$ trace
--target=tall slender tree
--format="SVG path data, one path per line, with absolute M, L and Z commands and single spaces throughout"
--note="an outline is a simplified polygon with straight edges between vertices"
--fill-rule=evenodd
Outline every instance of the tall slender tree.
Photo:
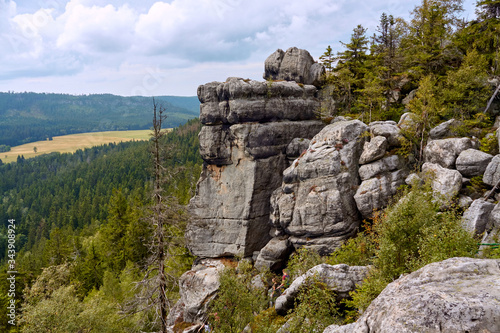
M 175 300 L 170 297 L 173 289 L 177 288 L 177 276 L 171 273 L 168 264 L 172 259 L 176 250 L 175 246 L 179 245 L 183 236 L 183 232 L 186 219 L 184 210 L 175 196 L 165 194 L 164 184 L 172 182 L 175 176 L 175 171 L 165 168 L 165 161 L 172 156 L 172 147 L 166 147 L 163 139 L 167 131 L 163 127 L 166 116 L 165 108 L 153 99 L 153 124 L 151 136 L 151 147 L 153 171 L 154 175 L 151 207 L 148 219 L 153 230 L 152 238 L 149 242 L 150 255 L 145 276 L 139 285 L 139 290 L 135 302 L 129 305 L 130 312 L 151 311 L 154 316 L 153 325 L 158 327 L 162 333 L 167 333 L 167 315 Z

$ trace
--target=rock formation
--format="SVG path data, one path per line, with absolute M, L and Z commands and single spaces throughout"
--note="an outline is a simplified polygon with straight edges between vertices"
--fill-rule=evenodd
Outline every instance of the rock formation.
M 265 60 L 265 76 L 267 83 L 230 77 L 226 82 L 211 82 L 199 87 L 200 119 L 203 125 L 200 134 L 200 153 L 204 161 L 203 170 L 189 208 L 192 217 L 187 227 L 186 236 L 189 249 L 203 264 L 184 274 L 181 280 L 181 299 L 168 316 L 170 326 L 180 321 L 200 324 L 209 302 L 218 288 L 216 276 L 223 266 L 215 261 L 204 259 L 241 256 L 252 261 L 260 271 L 282 269 L 292 251 L 301 247 L 316 249 L 322 255 L 331 253 L 357 232 L 362 219 L 371 218 L 374 211 L 385 208 L 401 186 L 405 183 L 412 186 L 429 179 L 436 198 L 445 208 L 455 201 L 466 210 L 463 219 L 464 228 L 478 235 L 484 233 L 483 243 L 499 242 L 500 233 L 500 204 L 495 205 L 491 200 L 472 200 L 466 187 L 473 182 L 468 178 L 483 175 L 484 182 L 492 187 L 500 183 L 500 155 L 494 156 L 481 152 L 475 139 L 454 137 L 459 122 L 451 120 L 434 128 L 425 148 L 422 172 L 409 175 L 408 160 L 398 155 L 405 133 L 415 127 L 417 116 L 406 112 L 399 121 L 377 121 L 369 124 L 338 116 L 327 126 L 317 119 L 320 104 L 317 87 L 324 69 L 314 61 L 307 51 L 291 48 L 286 51 L 278 50 Z M 430 265 L 392 283 L 377 299 L 356 324 L 340 327 L 330 327 L 328 332 L 396 331 L 401 332 L 426 331 L 474 331 L 499 329 L 498 313 L 498 282 L 498 262 L 461 258 Z M 324 282 L 344 296 L 363 280 L 368 268 L 319 265 L 298 280 L 276 302 L 277 312 L 284 313 L 291 307 L 299 286 L 312 274 L 318 274 Z M 497 288 L 492 294 L 481 293 L 481 288 L 489 289 L 483 282 Z M 460 299 L 467 299 L 471 305 L 466 307 Z M 471 288 L 477 296 L 464 289 Z M 451 284 L 464 288 L 452 289 Z
M 463 258 L 453 258 L 444 261 L 430 264 L 389 284 L 382 292 L 370 305 L 356 323 L 339 327 L 335 326 L 327 328 L 323 333 L 396 332 L 400 333 L 421 332 L 431 333 L 436 332 L 500 332 L 500 260 Z
M 225 267 L 223 263 L 217 260 L 213 260 L 205 259 L 195 266 L 189 271 L 183 274 L 179 280 L 180 294 L 180 298 L 176 305 L 171 309 L 167 318 L 167 325 L 172 326 L 180 322 L 192 323 L 203 322 L 210 300 L 214 298 L 219 287 L 219 274 Z
M 325 72 L 325 70 L 323 66 L 315 62 L 311 55 L 306 50 L 302 50 L 295 47 L 291 47 L 285 53 L 283 50 L 279 49 L 267 58 L 265 62 L 265 68 L 264 79 L 269 80 L 275 80 L 294 81 L 298 83 L 314 85 L 319 87 L 322 83 L 322 77 Z
M 369 271 L 369 267 L 361 266 L 350 266 L 343 264 L 335 265 L 321 264 L 310 269 L 304 274 L 293 281 L 289 288 L 280 296 L 276 300 L 276 305 L 275 307 L 278 314 L 286 315 L 288 311 L 293 308 L 295 299 L 297 296 L 301 287 L 305 284 L 311 282 L 310 278 L 314 278 L 328 286 L 331 290 L 335 291 L 338 301 L 349 297 L 349 292 L 354 291 L 357 286 L 361 285 L 363 281 L 366 277 Z
M 230 77 L 226 82 L 213 82 L 198 87 L 198 96 L 201 103 L 200 110 L 200 118 L 203 125 L 200 135 L 200 152 L 205 163 L 195 194 L 189 205 L 193 217 L 187 228 L 186 236 L 190 250 L 197 256 L 207 258 L 242 255 L 246 257 L 261 249 L 269 240 L 269 216 L 270 196 L 274 189 L 280 186 L 283 171 L 288 165 L 286 154 L 287 147 L 294 138 L 310 139 L 325 126 L 321 121 L 315 120 L 320 101 L 316 98 L 317 89 L 304 78 L 302 73 L 291 69 L 310 68 L 311 58 L 307 51 L 291 49 L 283 57 L 281 65 L 275 68 L 278 76 L 285 76 L 288 81 L 278 82 L 261 82 Z
M 368 126 L 357 120 L 337 122 L 326 127 L 312 139 L 309 148 L 283 172 L 283 184 L 273 195 L 271 201 L 271 221 L 275 229 L 274 234 L 278 236 L 288 236 L 292 245 L 296 248 L 304 246 L 313 248 L 324 254 L 331 252 L 348 238 L 355 234 L 359 225 L 360 219 L 353 196 L 358 183 L 358 161 L 364 145 L 364 139 L 362 135 L 368 130 Z

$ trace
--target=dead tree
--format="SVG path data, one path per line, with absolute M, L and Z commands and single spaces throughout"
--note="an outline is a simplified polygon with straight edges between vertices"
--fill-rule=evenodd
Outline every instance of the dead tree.
M 155 314 L 150 327 L 155 329 L 160 328 L 160 332 L 167 333 L 167 316 L 173 304 L 173 300 L 167 294 L 177 287 L 177 280 L 175 276 L 171 275 L 165 265 L 172 255 L 171 248 L 177 245 L 182 245 L 183 231 L 186 219 L 184 208 L 179 204 L 177 199 L 171 195 L 166 195 L 164 190 L 163 185 L 174 180 L 175 176 L 175 170 L 165 168 L 165 161 L 171 157 L 173 148 L 165 146 L 163 139 L 167 131 L 163 126 L 166 117 L 165 108 L 153 99 L 153 124 L 151 136 L 151 146 L 153 173 L 152 201 L 147 220 L 148 224 L 152 231 L 152 236 L 148 243 L 150 255 L 147 261 L 147 267 L 144 278 L 137 285 L 136 298 L 127 305 L 127 314 L 133 314 L 139 312 L 145 312 Z

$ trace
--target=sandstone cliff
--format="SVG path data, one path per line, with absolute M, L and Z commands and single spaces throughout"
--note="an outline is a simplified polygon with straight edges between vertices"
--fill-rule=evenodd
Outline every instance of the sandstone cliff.
M 195 195 L 190 203 L 190 210 L 194 217 L 188 226 L 186 236 L 190 249 L 194 255 L 207 258 L 242 255 L 251 256 L 255 251 L 259 251 L 270 239 L 269 211 L 271 194 L 281 183 L 282 173 L 287 166 L 286 148 L 294 138 L 310 139 L 325 126 L 315 117 L 319 106 L 316 87 L 301 79 L 305 74 L 308 78 L 311 65 L 304 61 L 304 51 L 298 52 L 293 47 L 284 56 L 287 65 L 282 65 L 296 81 L 259 82 L 237 78 L 230 78 L 225 82 L 212 82 L 199 87 L 198 94 L 201 103 L 200 116 L 203 127 L 200 133 L 200 152 L 205 162 Z M 292 68 L 295 60 L 296 66 Z
M 208 302 L 213 298 L 218 286 L 214 278 L 223 266 L 217 259 L 240 256 L 250 259 L 259 270 L 276 270 L 284 266 L 290 254 L 300 247 L 312 248 L 323 254 L 331 253 L 357 232 L 362 219 L 371 218 L 374 211 L 385 208 L 402 184 L 414 184 L 429 178 L 435 199 L 445 208 L 457 201 L 464 211 L 463 227 L 475 234 L 484 234 L 482 242 L 496 242 L 500 236 L 500 205 L 487 198 L 467 197 L 470 177 L 483 176 L 484 182 L 492 186 L 498 185 L 500 178 L 500 155 L 495 156 L 479 151 L 479 144 L 476 138 L 458 137 L 453 129 L 458 121 L 450 120 L 432 129 L 423 155 L 425 160 L 421 172 L 409 175 L 409 160 L 395 153 L 400 146 L 404 131 L 414 126 L 412 113 L 403 114 L 400 121 L 378 121 L 366 124 L 358 120 L 337 117 L 328 125 L 317 119 L 320 104 L 318 90 L 324 70 L 314 61 L 307 51 L 291 48 L 285 52 L 278 50 L 265 61 L 265 82 L 230 77 L 224 82 L 212 82 L 199 87 L 200 118 L 203 125 L 200 135 L 200 153 L 204 161 L 203 171 L 189 206 L 192 218 L 187 227 L 186 237 L 190 251 L 200 259 L 198 266 L 183 276 L 181 288 L 192 288 L 181 292 L 183 296 L 169 317 L 170 324 L 180 321 L 202 322 Z M 336 332 L 364 331 L 381 328 L 390 317 L 391 304 L 385 296 L 400 292 L 388 290 L 378 302 L 389 309 L 385 314 L 375 309 L 364 320 L 350 326 L 329 329 Z M 399 312 L 408 302 L 416 302 L 421 288 L 428 288 L 419 278 L 429 274 L 424 271 L 401 279 L 401 285 L 419 285 L 415 295 L 410 290 L 397 307 Z M 466 269 L 475 265 L 493 267 L 493 262 L 471 262 L 457 259 L 441 263 L 444 272 Z M 432 302 L 421 311 L 439 312 L 440 307 L 455 306 L 456 299 L 449 303 Z M 474 326 L 473 319 L 459 327 L 496 327 L 497 323 L 486 318 L 484 324 Z M 284 313 L 293 302 L 293 292 L 279 302 Z M 465 299 L 470 296 L 441 290 L 436 288 L 436 294 Z M 357 279 L 366 273 L 367 268 L 355 268 Z M 405 315 L 425 329 L 427 324 L 418 322 L 410 313 Z M 454 283 L 463 278 L 457 274 L 448 279 Z M 406 330 L 406 325 L 394 317 L 394 323 Z M 488 311 L 498 313 L 498 307 L 487 305 Z M 335 270 L 351 271 L 346 266 Z M 453 328 L 453 320 L 445 323 Z M 498 302 L 496 295 L 492 302 Z

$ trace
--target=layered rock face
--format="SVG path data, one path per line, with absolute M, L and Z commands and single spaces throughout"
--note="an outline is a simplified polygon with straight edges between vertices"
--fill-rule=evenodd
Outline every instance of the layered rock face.
M 500 260 L 464 258 L 453 258 L 441 262 L 429 264 L 421 269 L 397 280 L 388 285 L 382 292 L 370 305 L 356 323 L 339 327 L 333 326 L 326 329 L 323 333 L 403 332 L 500 332 Z
M 338 122 L 327 126 L 311 140 L 309 148 L 286 169 L 283 174 L 283 184 L 273 195 L 271 199 L 272 210 L 271 215 L 275 236 L 286 235 L 295 248 L 303 246 L 315 249 L 324 254 L 330 252 L 357 231 L 360 219 L 353 196 L 359 183 L 358 174 L 358 161 L 363 149 L 364 141 L 362 134 L 368 130 L 368 126 L 358 120 Z
M 230 77 L 225 83 L 213 82 L 199 87 L 198 96 L 201 102 L 200 117 L 203 127 L 200 133 L 200 152 L 205 162 L 195 195 L 190 203 L 190 211 L 193 217 L 187 228 L 186 236 L 190 250 L 197 256 L 207 258 L 241 255 L 248 256 L 261 249 L 269 240 L 269 201 L 272 191 L 281 185 L 282 171 L 287 167 L 286 149 L 293 138 L 303 138 L 310 139 L 324 127 L 323 123 L 315 118 L 315 113 L 319 106 L 315 87 L 294 82 L 260 82 Z

